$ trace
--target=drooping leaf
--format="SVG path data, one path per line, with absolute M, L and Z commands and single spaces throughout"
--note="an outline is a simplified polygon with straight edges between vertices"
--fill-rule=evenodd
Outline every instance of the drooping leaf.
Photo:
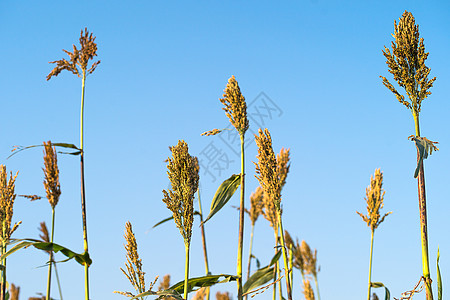
M 272 279 L 273 279 L 274 271 L 274 267 L 272 267 L 279 259 L 281 255 L 281 250 L 278 250 L 271 260 L 269 265 L 263 268 L 259 269 L 253 274 L 250 277 L 244 285 L 243 289 L 243 293 L 246 293 L 268 282 Z
M 218 212 L 230 199 L 238 188 L 240 184 L 240 178 L 241 178 L 240 174 L 234 174 L 222 183 L 217 190 L 212 200 L 210 212 L 208 216 L 201 224 L 202 225 Z
M 152 228 L 154 228 L 173 219 L 173 216 L 166 218 L 162 220 L 154 225 L 153 226 Z M 194 211 L 194 215 L 199 215 L 200 217 L 200 213 L 198 211 Z
M 81 149 L 80 149 L 76 146 L 74 144 L 66 143 L 51 143 L 52 146 L 64 148 L 77 150 L 78 151 L 70 152 L 60 152 L 58 153 L 74 155 L 78 155 L 81 153 Z M 34 145 L 23 147 L 25 146 L 16 146 L 15 149 L 12 150 L 12 154 L 6 159 L 8 159 L 14 155 L 24 150 L 37 147 L 42 147 L 45 145 L 40 144 L 38 145 Z
M 371 287 L 376 288 L 384 287 L 385 289 L 385 300 L 390 300 L 390 292 L 389 290 L 383 283 L 379 282 L 371 282 Z
M 26 247 L 33 246 L 37 249 L 47 251 L 60 252 L 68 258 L 66 261 L 71 259 L 75 259 L 78 263 L 82 265 L 86 265 L 90 266 L 92 264 L 92 260 L 90 258 L 88 253 L 78 254 L 67 248 L 58 244 L 45 242 L 33 239 L 23 239 L 17 240 L 15 242 L 19 241 L 19 243 L 13 247 L 0 257 L 0 261 L 15 252 L 21 249 Z
M 437 280 L 438 296 L 438 300 L 442 300 L 442 281 L 440 269 L 439 265 L 440 255 L 439 247 L 438 246 L 437 259 Z
M 233 275 L 222 274 L 218 275 L 210 275 L 201 277 L 191 278 L 188 281 L 188 292 L 192 292 L 194 288 L 208 287 L 214 285 L 218 283 L 223 283 L 233 281 L 237 281 L 238 276 Z M 130 299 L 135 299 L 143 297 L 152 295 L 156 295 L 161 296 L 156 299 L 160 299 L 166 296 L 170 296 L 182 300 L 182 294 L 184 290 L 184 280 L 183 280 L 170 287 L 166 290 L 159 291 L 155 292 L 153 291 L 149 291 L 136 295 Z M 224 279 L 220 281 L 219 280 L 222 276 Z
M 410 136 L 411 141 L 414 141 L 419 152 L 419 156 L 416 169 L 415 168 L 414 178 L 417 178 L 420 168 L 423 162 L 423 159 L 427 159 L 429 154 L 430 155 L 432 154 L 433 150 L 435 151 L 440 150 L 433 144 L 437 144 L 437 142 L 434 142 L 429 140 L 425 137 Z

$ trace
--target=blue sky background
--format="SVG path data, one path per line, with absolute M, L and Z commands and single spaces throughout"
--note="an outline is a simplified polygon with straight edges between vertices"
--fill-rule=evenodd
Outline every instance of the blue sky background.
M 270 129 L 276 153 L 282 147 L 291 148 L 291 169 L 283 192 L 284 226 L 295 237 L 305 240 L 318 251 L 320 292 L 322 299 L 360 299 L 366 296 L 370 231 L 355 211 L 366 212 L 365 190 L 376 167 L 384 171 L 385 211 L 394 211 L 375 232 L 373 281 L 383 281 L 395 297 L 414 286 L 421 276 L 421 261 L 417 185 L 413 175 L 416 158 L 415 146 L 406 138 L 415 132 L 412 116 L 381 83 L 380 75 L 390 78 L 381 49 L 391 43 L 394 24 L 406 9 L 414 14 L 430 55 L 426 63 L 437 78 L 430 97 L 423 102 L 421 116 L 421 134 L 439 143 L 440 150 L 425 162 L 428 206 L 431 277 L 436 280 L 436 252 L 439 244 L 445 296 L 450 266 L 448 171 L 450 164 L 448 127 L 450 67 L 448 58 L 450 22 L 449 4 L 445 1 L 333 1 L 315 0 L 293 1 L 87 1 L 67 2 L 0 1 L 2 115 L 0 161 L 10 170 L 19 172 L 16 187 L 17 194 L 44 194 L 42 149 L 25 151 L 7 160 L 13 145 L 33 145 L 49 140 L 79 144 L 80 79 L 66 71 L 48 82 L 44 79 L 54 66 L 47 63 L 67 56 L 62 51 L 78 43 L 80 30 L 86 27 L 97 36 L 99 67 L 87 80 L 85 115 L 86 186 L 90 253 L 93 260 L 90 270 L 92 299 L 122 299 L 113 290 L 132 291 L 130 285 L 119 269 L 125 262 L 123 231 L 126 220 L 132 222 L 148 282 L 158 275 L 171 274 L 173 283 L 184 279 L 184 243 L 173 222 L 151 230 L 153 224 L 170 215 L 162 200 L 162 190 L 169 185 L 164 161 L 170 154 L 168 147 L 183 139 L 189 144 L 191 154 L 200 156 L 211 143 L 232 161 L 215 179 L 203 169 L 200 179 L 204 211 L 208 212 L 212 197 L 221 181 L 240 170 L 239 159 L 220 137 L 200 137 L 201 132 L 229 125 L 219 100 L 229 77 L 235 75 L 250 108 L 267 114 L 259 124 Z M 59 155 L 62 195 L 56 210 L 55 242 L 82 253 L 82 234 L 79 193 L 79 157 Z M 235 273 L 238 214 L 231 206 L 239 204 L 236 197 L 205 226 L 212 273 Z M 47 254 L 28 248 L 8 258 L 8 280 L 21 286 L 21 300 L 45 291 L 47 269 L 38 267 L 47 261 Z M 30 202 L 17 197 L 13 221 L 23 221 L 14 237 L 37 237 L 39 221 L 50 223 L 51 209 L 47 201 Z M 65 299 L 83 299 L 83 268 L 72 261 L 58 266 Z M 264 266 L 273 254 L 273 230 L 261 217 L 256 224 L 254 252 Z M 192 243 L 191 276 L 202 276 L 204 272 L 199 225 L 197 218 Z M 253 175 L 257 148 L 252 140 L 247 149 L 247 200 L 258 184 Z M 300 272 L 294 273 L 294 299 L 302 299 Z M 235 283 L 219 285 L 213 290 L 228 291 L 236 296 Z M 271 116 L 263 109 L 264 102 L 279 107 Z M 257 116 L 253 115 L 249 128 L 258 131 Z M 245 251 L 247 257 L 250 227 L 246 227 Z M 271 291 L 255 298 L 271 300 Z M 52 297 L 58 298 L 57 287 L 53 285 Z M 424 293 L 414 299 L 425 299 Z

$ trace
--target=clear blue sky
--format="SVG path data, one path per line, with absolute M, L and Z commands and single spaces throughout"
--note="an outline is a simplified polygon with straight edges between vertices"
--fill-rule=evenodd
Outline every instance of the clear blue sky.
M 415 146 L 406 138 L 415 132 L 412 116 L 381 83 L 380 75 L 390 78 L 381 49 L 391 43 L 394 24 L 406 9 L 414 14 L 429 55 L 427 63 L 437 80 L 430 97 L 423 102 L 421 116 L 422 135 L 439 142 L 440 150 L 425 162 L 428 203 L 430 260 L 432 279 L 436 278 L 435 260 L 438 244 L 441 250 L 441 268 L 445 286 L 450 276 L 449 205 L 447 188 L 450 164 L 448 127 L 450 67 L 448 58 L 450 7 L 446 1 L 269 1 L 12 1 L 0 1 L 0 30 L 2 38 L 0 73 L 2 107 L 0 161 L 11 171 L 20 171 L 16 187 L 17 194 L 44 194 L 42 149 L 28 150 L 6 160 L 13 145 L 33 145 L 49 140 L 79 144 L 80 79 L 66 72 L 48 82 L 44 79 L 54 66 L 47 63 L 67 56 L 60 49 L 70 49 L 86 26 L 97 38 L 100 66 L 86 81 L 85 136 L 88 224 L 91 258 L 91 298 L 95 300 L 124 298 L 111 292 L 133 290 L 118 268 L 124 266 L 123 234 L 125 221 L 132 221 L 148 282 L 158 275 L 171 274 L 173 283 L 183 279 L 184 249 L 181 236 L 172 222 L 150 231 L 152 225 L 171 214 L 162 202 L 162 192 L 168 185 L 164 160 L 170 155 L 168 148 L 182 138 L 189 144 L 191 153 L 200 157 L 211 142 L 232 161 L 221 173 L 201 174 L 201 189 L 204 210 L 208 211 L 212 197 L 220 182 L 239 171 L 239 160 L 227 142 L 217 137 L 200 137 L 201 132 L 229 125 L 219 100 L 229 77 L 234 74 L 251 109 L 264 113 L 263 103 L 272 105 L 272 115 L 252 116 L 249 127 L 255 132 L 260 125 L 270 128 L 276 152 L 282 147 L 291 148 L 292 166 L 283 192 L 284 226 L 291 234 L 317 248 L 321 270 L 319 277 L 322 299 L 360 299 L 366 296 L 370 231 L 355 211 L 365 212 L 365 190 L 375 169 L 380 167 L 384 173 L 385 211 L 394 211 L 375 232 L 373 280 L 385 282 L 394 297 L 414 286 L 421 274 L 417 181 L 413 178 L 416 156 Z M 79 192 L 79 158 L 59 155 L 62 195 L 56 210 L 55 242 L 82 253 L 82 239 Z M 238 214 L 231 206 L 239 203 L 236 196 L 206 227 L 212 273 L 235 273 Z M 47 269 L 37 267 L 46 263 L 47 255 L 28 248 L 8 258 L 8 279 L 21 287 L 21 300 L 45 290 Z M 31 202 L 19 197 L 15 203 L 14 220 L 23 222 L 14 237 L 37 237 L 39 221 L 50 223 L 51 211 L 48 201 Z M 83 299 L 83 269 L 73 261 L 58 266 L 65 299 Z M 256 225 L 254 254 L 266 265 L 273 252 L 273 231 L 262 217 Z M 197 219 L 193 236 L 191 276 L 202 276 L 204 271 Z M 257 146 L 252 141 L 247 148 L 247 199 L 257 185 L 253 170 Z M 294 299 L 302 299 L 300 273 L 294 273 Z M 216 290 L 237 292 L 233 283 L 219 286 Z M 271 299 L 271 292 L 267 292 L 254 299 Z M 250 230 L 247 226 L 245 244 L 247 253 Z M 52 297 L 59 298 L 55 284 Z

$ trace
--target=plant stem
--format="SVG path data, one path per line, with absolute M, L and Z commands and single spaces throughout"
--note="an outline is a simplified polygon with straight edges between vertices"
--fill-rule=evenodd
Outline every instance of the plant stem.
M 50 250 L 49 259 L 48 275 L 47 286 L 47 290 L 46 299 L 52 299 L 50 298 L 51 282 L 51 276 L 53 260 L 53 250 Z M 52 218 L 51 237 L 50 242 L 53 243 L 54 237 L 54 232 L 55 214 L 55 210 L 53 206 L 52 208 Z
M 320 300 L 320 296 L 318 283 L 317 276 L 314 276 L 316 287 L 317 292 L 317 296 L 318 300 Z
M 252 223 L 251 230 L 250 240 L 249 251 L 249 256 L 247 270 L 247 280 L 249 279 L 250 275 L 251 266 L 252 254 L 253 239 L 254 233 L 254 223 Z M 245 298 L 245 300 L 249 299 L 248 298 L 248 295 L 246 295 Z
M 240 134 L 241 148 L 241 181 L 240 186 L 241 184 L 240 197 L 240 205 L 239 228 L 238 248 L 237 265 L 237 274 L 238 278 L 237 282 L 238 290 L 238 300 L 243 300 L 242 292 L 243 294 L 242 273 L 242 266 L 243 246 L 244 224 L 244 210 L 245 188 L 245 171 L 244 148 L 244 133 Z
M 371 242 L 370 253 L 369 266 L 369 270 L 368 287 L 368 291 L 367 300 L 370 300 L 371 284 L 371 276 L 372 266 L 373 248 L 374 234 L 374 230 L 372 230 L 371 233 Z
M 206 237 L 203 221 L 203 217 L 202 210 L 200 194 L 200 187 L 197 191 L 199 206 L 200 217 L 201 227 L 202 240 L 204 256 L 205 264 L 205 269 L 206 275 L 210 275 L 209 268 L 208 258 L 207 254 Z M 207 291 L 207 300 L 211 299 L 210 298 L 210 289 L 208 286 Z
M 276 291 L 277 285 L 276 281 L 279 275 L 279 270 L 278 261 L 274 266 L 274 274 L 273 279 L 274 283 L 273 288 L 273 300 L 276 300 Z M 276 229 L 274 228 L 275 245 L 274 249 L 276 254 L 278 250 L 278 226 Z M 282 300 L 282 298 L 279 299 Z
M 6 298 L 6 258 L 4 258 L 1 262 L 2 266 L 4 267 L 2 270 L 1 288 L 0 295 L 0 299 L 3 300 Z M 6 242 L 4 239 L 4 238 L 6 235 L 6 222 L 7 221 L 3 220 L 2 225 L 2 236 L 1 255 L 2 255 L 6 253 Z
M 289 268 L 290 276 L 291 290 L 291 294 L 293 291 L 293 267 L 294 269 L 293 264 L 294 259 L 293 256 L 293 246 L 291 243 L 289 250 Z
M 277 211 L 278 221 L 279 227 L 281 235 L 281 241 L 282 251 L 283 255 L 284 267 L 286 271 L 286 280 L 287 292 L 288 300 L 292 300 L 291 283 L 290 285 L 289 274 L 288 261 L 284 239 L 284 232 L 282 224 L 281 213 L 280 209 Z
M 60 300 L 63 300 L 62 291 L 60 282 L 58 273 L 57 268 L 56 262 L 53 262 L 55 271 L 56 278 L 58 286 L 59 293 L 60 297 Z
M 425 278 L 426 288 L 426 296 L 427 300 L 433 300 L 433 296 L 431 286 L 431 281 L 429 267 L 428 243 L 427 224 L 426 199 L 424 169 L 423 160 L 419 167 L 418 182 L 418 191 L 419 203 L 420 221 L 421 235 L 422 257 L 423 277 Z M 415 123 L 415 128 L 416 136 L 420 138 L 419 115 L 413 111 L 413 115 Z M 417 162 L 419 162 L 420 158 L 419 150 L 417 148 Z
M 187 300 L 188 290 L 189 269 L 189 257 L 190 245 L 185 240 L 185 250 L 186 254 L 185 263 L 185 273 L 184 292 L 184 299 L 186 299 Z
M 84 173 L 84 146 L 83 144 L 84 138 L 83 134 L 84 130 L 84 104 L 85 90 L 86 70 L 83 68 L 82 85 L 81 107 L 80 114 L 80 156 L 81 178 L 81 197 L 82 215 L 83 229 L 84 251 L 86 253 L 88 253 L 87 226 L 86 215 L 85 186 Z M 89 300 L 89 274 L 88 270 L 89 266 L 86 264 L 84 265 L 85 271 L 85 300 Z

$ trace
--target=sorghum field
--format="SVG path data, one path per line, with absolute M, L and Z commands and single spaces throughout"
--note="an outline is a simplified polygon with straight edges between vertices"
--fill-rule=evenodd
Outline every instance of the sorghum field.
M 449 84 L 450 6 L 446 1 L 344 1 L 314 0 L 275 2 L 239 1 L 108 1 L 46 2 L 5 0 L 0 3 L 2 118 L 0 152 L 0 299 L 219 299 L 349 299 L 445 299 L 450 275 L 450 227 L 448 189 L 450 162 Z

